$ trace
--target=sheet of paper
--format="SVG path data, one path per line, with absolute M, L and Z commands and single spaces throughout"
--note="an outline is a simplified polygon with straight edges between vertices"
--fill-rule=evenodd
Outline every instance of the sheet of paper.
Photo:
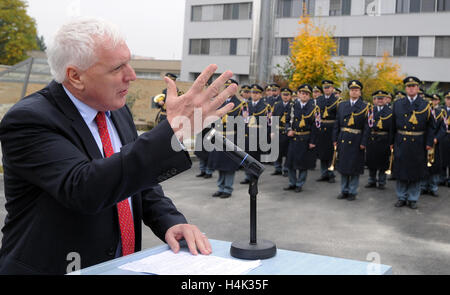
M 261 261 L 259 260 L 246 261 L 230 258 L 224 258 L 211 255 L 200 255 L 195 256 L 187 252 L 180 252 L 177 254 L 173 253 L 170 249 L 159 254 L 154 255 L 129 263 L 123 265 L 118 268 L 136 272 L 164 275 L 236 275 L 243 274 L 261 265 Z

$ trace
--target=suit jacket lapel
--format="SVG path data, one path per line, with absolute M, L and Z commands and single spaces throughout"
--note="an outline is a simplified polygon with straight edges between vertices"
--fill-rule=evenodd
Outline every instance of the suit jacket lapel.
M 81 115 L 64 90 L 61 84 L 53 81 L 49 84 L 49 88 L 55 103 L 57 104 L 62 111 L 72 122 L 72 127 L 78 134 L 87 152 L 91 158 L 95 159 L 99 159 L 103 158 L 95 140 Z M 59 99 L 54 99 L 57 97 Z
M 111 112 L 111 118 L 117 131 L 122 144 L 123 145 L 125 145 L 135 140 L 135 135 L 130 132 L 129 128 L 126 128 L 128 125 L 124 116 L 120 111 L 121 110 L 119 110 Z

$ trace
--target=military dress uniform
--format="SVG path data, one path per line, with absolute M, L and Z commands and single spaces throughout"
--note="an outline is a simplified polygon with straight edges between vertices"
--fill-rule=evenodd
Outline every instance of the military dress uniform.
M 365 151 L 359 146 L 367 146 L 367 142 L 369 133 L 368 120 L 369 105 L 360 97 L 355 101 L 347 100 L 338 104 L 336 119 L 333 132 L 333 142 L 337 142 L 337 169 L 341 176 L 341 193 L 338 197 L 340 200 L 346 198 L 350 201 L 355 200 L 359 183 L 359 176 L 364 173 L 364 162 Z M 351 80 L 348 85 L 349 89 L 355 87 L 362 90 L 363 86 L 362 83 L 356 80 Z
M 230 197 L 233 191 L 233 186 L 235 173 L 239 168 L 239 164 L 229 160 L 231 159 L 222 151 L 218 151 L 214 150 L 209 154 L 208 165 L 210 168 L 219 172 L 219 177 L 217 182 L 218 190 L 213 196 L 216 197 L 226 198 Z M 233 109 L 229 112 L 220 120 L 214 124 L 214 128 L 229 140 L 237 145 L 237 124 L 231 124 L 230 119 L 242 119 L 241 115 L 242 113 L 244 103 L 239 100 L 236 96 L 232 96 L 225 101 L 222 107 L 230 103 L 233 103 Z M 237 84 L 236 80 L 230 79 L 224 86 L 228 86 L 233 83 Z
M 446 104 L 443 108 L 444 112 L 443 115 L 443 119 L 445 131 L 445 136 L 442 138 L 440 146 L 441 148 L 441 166 L 442 164 L 441 173 L 441 180 L 444 185 L 450 186 L 450 127 L 449 129 L 450 123 L 450 91 L 445 94 L 445 98 Z
M 265 102 L 261 99 L 257 101 L 252 101 L 248 103 L 248 122 L 245 126 L 245 151 L 255 159 L 261 162 L 261 155 L 269 149 L 269 130 L 268 125 L 271 109 L 270 105 Z M 263 88 L 257 84 L 253 84 L 250 91 L 263 92 Z M 242 184 L 246 184 L 250 182 L 250 175 L 246 174 L 246 179 L 240 183 Z
M 416 209 L 421 190 L 420 185 L 421 180 L 425 177 L 425 170 L 427 162 L 427 157 L 426 146 L 433 147 L 434 131 L 434 126 L 429 103 L 418 95 L 413 98 L 407 97 L 396 100 L 393 105 L 393 137 L 390 142 L 394 144 L 394 159 L 393 172 L 397 181 L 396 190 L 398 201 L 395 206 L 401 207 L 408 203 L 412 209 Z M 405 86 L 414 85 L 419 85 L 420 81 L 417 77 L 408 77 L 404 79 Z
M 159 110 L 155 120 L 156 125 L 158 124 L 167 118 L 166 105 L 165 103 L 167 95 L 167 88 L 166 88 L 162 90 L 162 95 L 158 96 L 154 98 L 154 102 L 156 103 L 157 108 L 161 109 Z M 165 76 L 173 80 L 174 81 L 176 81 L 178 77 L 175 74 L 171 73 L 166 73 Z M 160 101 L 164 102 L 163 105 L 160 105 L 159 102 L 162 102 Z M 177 92 L 180 94 L 178 89 L 177 87 Z
M 276 103 L 282 101 L 282 99 L 280 95 L 273 95 L 269 97 L 265 97 L 264 102 L 268 104 L 273 108 L 273 107 L 275 104 Z M 271 87 L 272 91 L 276 91 L 280 89 L 280 87 L 279 85 L 274 83 L 275 84 L 270 84 L 270 89 Z
M 446 129 L 444 120 L 445 114 L 445 110 L 437 105 L 434 109 L 431 104 L 432 110 L 431 108 L 432 118 L 433 118 L 435 127 L 434 132 L 434 139 L 436 143 L 433 142 L 433 150 L 428 151 L 427 162 L 427 167 L 425 171 L 425 177 L 421 183 L 421 194 L 427 193 L 435 197 L 439 196 L 438 195 L 438 186 L 441 174 L 442 169 L 441 152 L 441 143 L 444 138 L 446 134 Z M 440 101 L 441 97 L 437 94 L 431 95 L 425 94 L 425 98 L 431 100 L 436 100 Z
M 284 190 L 294 190 L 297 192 L 301 192 L 307 178 L 307 171 L 315 168 L 315 148 L 310 148 L 310 144 L 314 144 L 316 139 L 317 129 L 316 125 L 319 120 L 318 115 L 319 111 L 317 106 L 314 105 L 312 99 L 307 102 L 303 103 L 300 101 L 296 101 L 293 105 L 290 112 L 287 117 L 287 129 L 294 132 L 294 136 L 290 138 L 290 142 L 288 148 L 287 163 L 289 179 L 289 186 Z M 299 91 L 306 91 L 310 93 L 312 92 L 312 86 L 305 84 L 299 87 Z
M 366 149 L 366 164 L 369 170 L 369 178 L 367 188 L 373 187 L 377 187 L 383 190 L 386 184 L 386 172 L 389 168 L 390 156 L 391 156 L 390 143 L 392 128 L 392 110 L 386 105 L 382 106 L 373 106 L 373 122 L 371 127 L 369 124 L 370 132 Z M 372 97 L 384 97 L 388 95 L 388 93 L 381 90 L 373 93 Z
M 317 105 L 320 109 L 321 123 L 318 132 L 316 145 L 317 155 L 320 160 L 320 168 L 321 176 L 317 181 L 328 181 L 332 183 L 335 181 L 335 175 L 333 171 L 329 171 L 328 169 L 331 165 L 334 151 L 333 138 L 333 130 L 336 120 L 337 104 L 343 100 L 336 97 L 334 93 L 327 97 L 323 95 L 317 98 Z M 333 85 L 333 81 L 324 80 L 322 84 L 324 86 Z
M 279 175 L 288 173 L 288 169 L 285 161 L 283 166 L 283 158 L 288 156 L 287 155 L 290 139 L 287 134 L 287 130 L 286 126 L 287 122 L 287 117 L 290 113 L 293 103 L 290 101 L 286 102 L 282 101 L 276 102 L 273 108 L 272 117 L 279 117 L 278 124 L 272 125 L 272 129 L 278 129 L 279 141 L 279 150 L 278 157 L 274 164 L 275 168 L 273 175 Z M 292 96 L 292 92 L 289 88 L 284 88 L 280 91 L 283 93 L 288 93 Z

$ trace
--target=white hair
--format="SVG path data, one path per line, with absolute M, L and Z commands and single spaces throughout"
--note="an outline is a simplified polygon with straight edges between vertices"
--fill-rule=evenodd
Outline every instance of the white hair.
M 47 51 L 48 61 L 52 75 L 55 81 L 61 83 L 66 79 L 66 71 L 69 66 L 74 66 L 82 70 L 86 70 L 97 61 L 96 49 L 101 46 L 110 46 L 114 48 L 118 45 L 125 42 L 124 36 L 115 25 L 101 19 L 87 18 L 78 18 L 68 22 L 61 27 L 56 34 L 52 43 Z

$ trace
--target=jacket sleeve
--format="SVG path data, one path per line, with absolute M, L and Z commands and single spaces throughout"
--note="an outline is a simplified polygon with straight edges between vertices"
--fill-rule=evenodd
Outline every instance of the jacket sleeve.
M 334 124 L 333 131 L 333 137 L 332 135 L 333 142 L 337 142 L 341 126 L 340 125 L 340 116 L 339 105 L 336 107 L 338 108 L 336 114 L 336 120 Z
M 143 134 L 133 142 L 122 147 L 121 151 L 105 159 L 90 159 L 74 142 L 80 140 L 64 133 L 57 120 L 62 120 L 27 107 L 22 106 L 10 110 L 0 123 L 0 138 L 2 145 L 3 157 L 5 174 L 9 173 L 39 188 L 49 194 L 64 206 L 78 212 L 86 214 L 95 214 L 137 193 L 186 170 L 191 167 L 190 158 L 178 143 L 179 150 L 174 149 L 177 143 L 174 139 L 173 132 L 168 122 L 164 121 L 151 131 Z

